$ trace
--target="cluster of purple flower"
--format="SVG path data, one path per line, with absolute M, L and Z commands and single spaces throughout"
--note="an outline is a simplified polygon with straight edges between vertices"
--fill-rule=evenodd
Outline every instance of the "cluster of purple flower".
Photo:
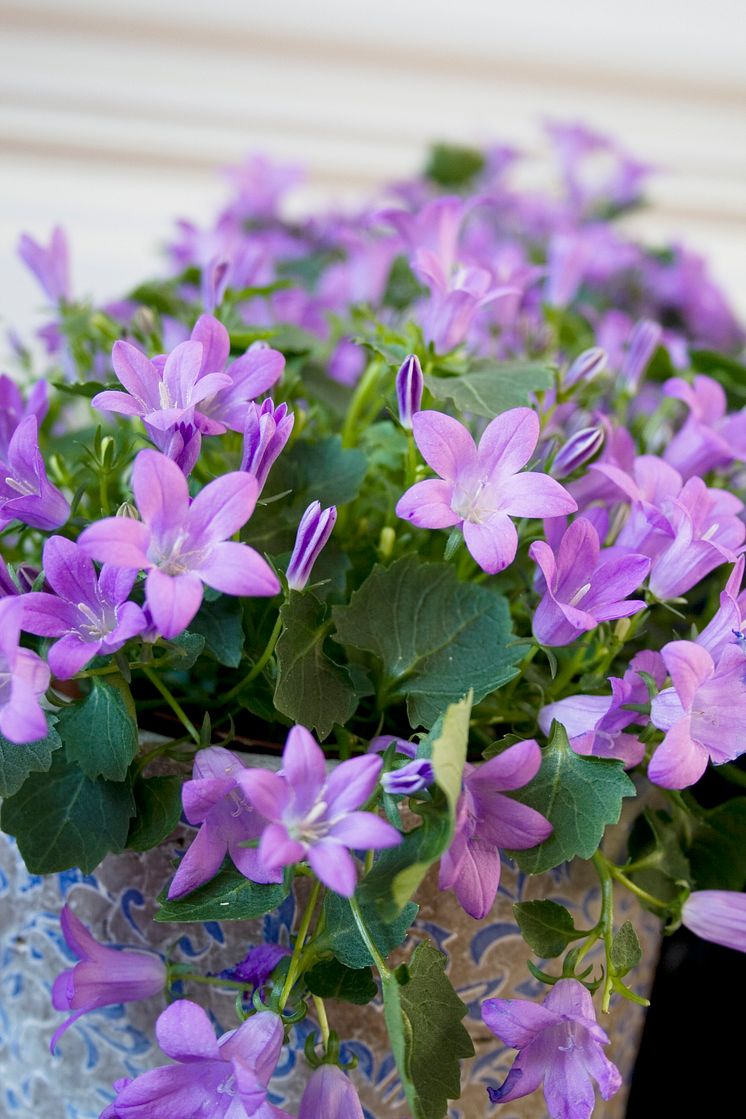
M 366 577 L 374 548 L 381 560 L 435 552 L 439 530 L 449 530 L 445 553 L 463 580 L 494 586 L 530 645 L 525 671 L 539 652 L 560 671 L 557 684 L 541 676 L 513 721 L 496 699 L 481 728 L 491 738 L 495 724 L 514 733 L 483 763 L 466 762 L 453 787 L 438 880 L 477 921 L 491 912 L 500 883 L 501 849 L 521 851 L 544 844 L 554 822 L 511 795 L 533 783 L 543 763 L 539 738 L 559 722 L 575 752 L 638 767 L 664 791 L 690 788 L 712 764 L 731 763 L 746 751 L 746 591 L 742 591 L 746 522 L 738 490 L 746 454 L 746 409 L 732 411 L 721 383 L 691 365 L 697 347 L 735 353 L 745 337 L 697 258 L 680 248 L 656 255 L 623 236 L 608 219 L 637 201 L 647 170 L 616 146 L 579 126 L 550 128 L 563 190 L 551 197 L 516 191 L 508 180 L 515 152 L 487 151 L 468 196 L 440 194 L 425 178 L 395 189 L 397 205 L 288 223 L 279 206 L 297 173 L 255 159 L 234 174 L 234 198 L 210 230 L 183 223 L 170 253 L 177 275 L 167 282 L 166 310 L 130 300 L 75 317 L 65 237 L 56 229 L 48 248 L 24 236 L 19 249 L 60 316 L 44 333 L 49 350 L 72 377 L 104 378 L 90 401 L 104 427 L 129 430 L 150 444 L 125 461 L 118 507 L 106 499 L 107 471 L 80 484 L 57 456 L 45 466 L 38 437 L 49 407 L 43 382 L 24 399 L 10 378 L 0 377 L 0 529 L 11 566 L 0 556 L 0 733 L 13 744 L 34 742 L 48 733 L 43 699 L 50 685 L 84 674 L 94 657 L 122 659 L 122 649 L 147 644 L 142 664 L 153 674 L 152 646 L 180 638 L 214 597 L 282 598 L 287 610 L 304 590 L 337 522 L 337 506 L 322 507 L 313 470 L 307 498 L 292 513 L 296 544 L 261 553 L 241 538 L 278 459 L 317 439 L 366 449 L 385 477 L 379 494 L 340 515 L 336 534 L 354 559 L 338 578 L 344 603 Z M 350 900 L 378 852 L 405 845 L 399 809 L 445 804 L 442 776 L 428 750 L 385 732 L 387 687 L 371 687 L 361 660 L 323 662 L 381 705 L 348 734 L 356 753 L 329 771 L 323 749 L 304 725 L 291 726 L 278 772 L 246 765 L 238 753 L 200 738 L 178 704 L 172 703 L 198 747 L 182 791 L 183 814 L 197 830 L 167 891 L 172 904 L 217 876 L 227 857 L 252 884 L 277 884 L 294 869 Z M 105 1119 L 287 1118 L 266 1096 L 284 1039 L 283 1002 L 256 1013 L 218 1040 L 203 1009 L 180 998 L 157 1019 L 158 1042 L 174 1063 L 119 1084 Z M 550 1116 L 585 1119 L 594 1108 L 594 1080 L 605 1100 L 619 1088 L 620 1074 L 606 1056 L 588 985 L 565 970 L 542 1005 L 493 998 L 483 1005 L 484 1023 L 520 1055 L 492 1102 L 515 1100 L 543 1084 Z M 54 1006 L 74 1012 L 55 1037 L 87 1010 L 168 990 L 173 978 L 160 957 L 104 948 L 66 908 L 62 931 L 80 961 L 54 984 Z M 668 914 L 708 938 L 746 951 L 744 894 L 685 888 Z M 331 1058 L 316 1069 L 300 1105 L 300 1119 L 362 1119 L 362 1108 L 351 1082 Z M 286 619 L 281 611 L 265 651 L 251 649 L 252 670 L 227 695 L 231 697 L 267 669 L 266 684 L 278 682 L 272 655 Z M 493 405 L 464 387 L 475 368 L 481 378 L 511 374 L 506 403 Z M 320 612 L 301 640 L 322 659 L 335 611 L 308 595 Z M 709 575 L 732 564 L 716 610 L 699 610 Z M 601 155 L 610 169 L 604 181 L 589 182 L 588 168 Z M 259 990 L 280 958 L 271 951 L 254 978 Z M 695 627 L 676 633 L 678 607 L 694 613 Z M 316 399 L 313 379 L 322 365 L 333 382 Z M 274 695 L 279 727 L 299 722 Z M 520 384 L 538 361 L 546 387 Z M 117 342 L 88 345 L 103 321 Z M 346 401 L 343 415 L 325 412 L 326 394 Z M 250 708 L 271 724 L 266 696 Z M 386 430 L 366 443 L 371 423 Z M 269 397 L 282 382 L 283 403 Z

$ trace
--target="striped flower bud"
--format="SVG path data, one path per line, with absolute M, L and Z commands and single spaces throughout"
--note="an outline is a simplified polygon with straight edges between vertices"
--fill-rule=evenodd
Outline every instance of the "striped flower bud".
M 322 510 L 320 503 L 316 500 L 306 510 L 299 524 L 294 547 L 287 571 L 287 580 L 290 590 L 299 591 L 306 586 L 315 562 L 328 540 L 337 517 L 337 512 L 335 506 Z
M 604 440 L 604 433 L 602 429 L 597 427 L 589 427 L 576 432 L 561 448 L 553 461 L 550 472 L 553 477 L 560 479 L 568 476 L 592 459 L 602 447 Z
M 596 377 L 607 365 L 608 358 L 606 352 L 603 348 L 597 346 L 584 351 L 571 363 L 564 377 L 564 387 L 570 387 L 584 381 L 589 381 Z
M 424 385 L 424 380 L 420 362 L 416 355 L 411 354 L 407 357 L 398 371 L 396 377 L 396 391 L 401 426 L 408 430 L 412 430 L 412 416 L 420 410 Z
M 620 371 L 620 379 L 627 389 L 635 391 L 643 377 L 656 349 L 661 341 L 662 329 L 658 324 L 650 320 L 642 320 L 636 323 L 631 331 L 627 342 L 625 354 Z

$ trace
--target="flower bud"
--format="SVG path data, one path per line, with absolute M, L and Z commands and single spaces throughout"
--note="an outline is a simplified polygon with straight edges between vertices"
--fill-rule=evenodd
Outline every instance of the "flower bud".
M 695 934 L 708 941 L 741 951 L 746 953 L 746 894 L 734 891 L 714 890 L 704 890 L 691 893 L 684 904 L 682 911 L 682 923 Z
M 553 477 L 560 479 L 567 477 L 593 458 L 602 447 L 604 440 L 604 433 L 602 428 L 589 427 L 576 432 L 561 448 L 553 461 L 550 472 Z
M 606 367 L 608 359 L 606 352 L 603 348 L 597 346 L 589 349 L 580 354 L 570 365 L 564 377 L 564 387 L 567 388 L 584 381 L 589 381 L 593 379 Z
M 384 773 L 381 778 L 381 785 L 385 792 L 394 795 L 410 795 L 427 787 L 434 782 L 434 771 L 430 759 L 418 759 L 410 762 L 398 769 Z
M 416 355 L 409 355 L 399 369 L 396 376 L 396 391 L 401 426 L 411 431 L 413 415 L 420 410 L 424 386 L 424 380 L 420 362 Z
M 284 448 L 291 434 L 294 423 L 294 414 L 289 412 L 286 404 L 282 403 L 275 407 L 271 400 L 267 399 L 260 406 L 252 402 L 248 407 L 244 436 L 244 447 L 240 468 L 256 478 L 261 493 L 272 465 Z
M 115 516 L 120 517 L 124 517 L 135 520 L 139 520 L 140 519 L 137 507 L 132 502 L 125 501 L 117 508 Z
M 622 382 L 628 390 L 635 391 L 643 377 L 650 361 L 662 338 L 662 329 L 658 324 L 650 320 L 640 320 L 632 329 L 627 341 L 626 350 L 619 375 Z
M 299 524 L 295 544 L 287 570 L 287 582 L 291 590 L 300 591 L 306 586 L 315 562 L 328 540 L 337 517 L 337 512 L 335 506 L 322 510 L 319 502 L 315 501 L 306 510 Z

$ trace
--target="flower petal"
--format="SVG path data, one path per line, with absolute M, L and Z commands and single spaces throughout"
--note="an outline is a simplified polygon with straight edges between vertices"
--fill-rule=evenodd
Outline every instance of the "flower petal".
M 145 524 L 127 517 L 109 517 L 90 525 L 83 531 L 78 539 L 78 546 L 90 557 L 106 564 L 137 570 L 151 566 L 147 553 L 151 535 L 149 527 Z
M 186 478 L 179 467 L 165 455 L 154 450 L 146 449 L 137 454 L 132 475 L 132 484 L 136 502 L 142 518 L 152 529 L 156 536 L 166 535 L 170 530 L 180 530 L 186 522 L 189 508 L 189 497 Z M 122 562 L 119 566 L 138 566 Z M 128 521 L 133 524 L 138 522 Z
M 412 422 L 412 429 L 416 444 L 426 462 L 445 480 L 453 482 L 463 468 L 476 459 L 476 447 L 472 438 L 465 426 L 453 418 L 441 412 L 424 410 L 414 414 Z
M 690 641 L 677 641 L 666 644 L 661 651 L 664 662 L 681 701 L 686 711 L 691 708 L 697 688 L 713 675 L 714 665 L 712 658 L 706 649 Z
M 155 625 L 161 635 L 169 640 L 176 637 L 186 629 L 198 611 L 203 597 L 203 586 L 199 578 L 192 574 L 185 574 L 174 576 L 166 575 L 155 567 L 149 571 L 146 581 L 146 597 L 148 606 Z
M 577 511 L 577 505 L 574 499 L 560 483 L 548 475 L 535 472 L 525 472 L 512 476 L 505 487 L 499 506 L 501 511 L 512 516 L 543 518 L 550 518 L 569 514 Z
M 310 733 L 303 726 L 294 726 L 289 732 L 282 758 L 282 774 L 292 789 L 295 797 L 295 803 L 299 811 L 311 806 L 325 783 L 326 779 L 325 757 L 321 748 Z
M 560 1023 L 559 1015 L 546 1007 L 526 999 L 511 999 L 493 998 L 483 1002 L 481 1008 L 481 1018 L 494 1035 L 511 1048 L 522 1049 L 531 1043 L 542 1031 Z
M 135 400 L 144 404 L 158 399 L 158 373 L 152 362 L 136 347 L 122 340 L 115 342 L 112 352 L 112 365 L 119 380 Z
M 190 533 L 194 538 L 204 544 L 225 541 L 240 529 L 252 515 L 258 494 L 258 483 L 254 477 L 244 472 L 236 471 L 221 476 L 205 486 L 195 498 L 189 511 L 188 521 Z
M 203 824 L 192 842 L 182 857 L 168 891 L 168 900 L 182 897 L 212 879 L 219 870 L 227 850 L 227 841 L 214 829 L 210 828 L 208 824 Z
M 235 780 L 255 809 L 268 820 L 278 822 L 282 820 L 284 812 L 291 798 L 291 791 L 286 780 L 281 776 L 266 770 L 255 768 L 249 768 L 237 774 Z
M 648 776 L 652 782 L 665 788 L 682 789 L 693 785 L 702 775 L 707 767 L 708 757 L 707 751 L 691 738 L 691 719 L 686 717 L 673 725 L 655 752 L 648 766 Z
M 450 504 L 453 493 L 453 484 L 439 479 L 426 479 L 410 487 L 399 500 L 396 506 L 396 515 L 422 528 L 435 529 L 451 527 L 459 523 L 462 519 L 460 515 L 453 511 Z
M 326 784 L 324 798 L 329 807 L 329 814 L 334 817 L 358 808 L 367 801 L 375 789 L 383 764 L 382 759 L 373 753 L 342 762 L 332 771 Z
M 251 597 L 256 596 L 271 596 L 279 593 L 281 587 L 277 577 L 267 562 L 252 548 L 247 545 L 231 541 L 224 541 L 213 546 L 209 555 L 195 572 L 209 586 L 226 594 Z
M 518 542 L 516 529 L 509 517 L 502 512 L 492 514 L 484 523 L 478 524 L 467 521 L 463 523 L 463 532 L 467 549 L 480 567 L 490 574 L 496 574 L 511 564 L 515 558 Z
M 308 853 L 309 863 L 318 877 L 328 888 L 345 897 L 353 897 L 357 883 L 357 871 L 355 862 L 346 848 L 330 839 L 325 839 L 311 846 Z
M 230 353 L 230 338 L 226 327 L 212 315 L 203 314 L 198 319 L 191 333 L 191 340 L 202 344 L 202 356 L 201 375 L 223 372 Z
M 87 663 L 97 654 L 102 643 L 97 640 L 88 643 L 78 633 L 68 633 L 50 647 L 47 656 L 48 663 L 52 673 L 55 677 L 62 680 L 69 679 L 84 668 Z
M 503 412 L 488 424 L 479 442 L 478 454 L 480 469 L 491 475 L 504 476 L 514 475 L 523 468 L 532 456 L 539 438 L 540 424 L 538 415 L 531 408 L 519 407 Z
M 156 1023 L 155 1030 L 159 1046 L 173 1060 L 185 1062 L 215 1058 L 219 1056 L 218 1044 L 212 1024 L 203 1008 L 187 999 L 179 999 L 161 1013 Z
M 374 813 L 362 811 L 349 813 L 331 826 L 329 833 L 335 840 L 354 850 L 375 850 L 397 846 L 402 840 L 402 836 L 394 826 Z

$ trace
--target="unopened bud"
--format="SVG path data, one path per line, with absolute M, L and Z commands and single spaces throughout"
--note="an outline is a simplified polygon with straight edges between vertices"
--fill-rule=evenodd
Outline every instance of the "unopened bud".
M 416 759 L 406 764 L 401 768 L 384 773 L 381 778 L 381 785 L 385 792 L 394 795 L 410 795 L 427 787 L 434 782 L 434 770 L 430 759 Z
M 294 548 L 287 570 L 287 581 L 290 590 L 299 591 L 306 586 L 315 562 L 328 540 L 337 517 L 337 512 L 335 506 L 322 510 L 319 502 L 315 501 L 308 508 L 304 514 L 299 525 Z
M 123 517 L 135 520 L 140 520 L 139 512 L 136 506 L 130 502 L 125 501 L 118 508 L 115 515 L 118 517 Z
M 379 539 L 378 551 L 381 558 L 385 560 L 389 559 L 393 553 L 393 550 L 396 538 L 396 531 L 390 526 L 385 526 L 381 531 Z
M 661 341 L 662 329 L 658 324 L 650 320 L 640 320 L 631 330 L 627 343 L 625 354 L 620 371 L 620 379 L 628 390 L 635 391 L 644 375 L 656 349 Z
M 589 427 L 576 432 L 562 447 L 553 461 L 550 472 L 553 477 L 560 479 L 568 476 L 592 459 L 602 447 L 604 440 L 604 433 L 602 428 Z
M 408 430 L 412 429 L 412 417 L 420 410 L 424 386 L 424 380 L 420 362 L 416 355 L 409 355 L 402 364 L 396 375 L 396 391 L 401 426 Z
M 583 381 L 589 381 L 593 379 L 607 366 L 608 358 L 605 350 L 600 347 L 592 347 L 579 355 L 570 365 L 563 379 L 564 387 L 570 387 Z

